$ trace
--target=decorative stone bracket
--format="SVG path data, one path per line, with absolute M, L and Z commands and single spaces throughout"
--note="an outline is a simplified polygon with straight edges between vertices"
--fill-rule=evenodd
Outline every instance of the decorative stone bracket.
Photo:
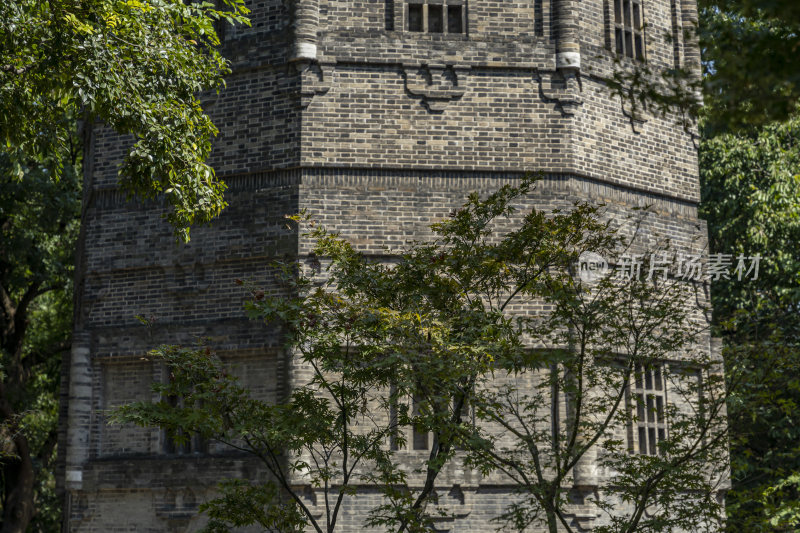
M 210 277 L 207 273 L 205 268 L 201 262 L 188 260 L 184 262 L 175 262 L 170 269 L 159 268 L 164 275 L 166 285 L 165 292 L 178 299 L 192 299 L 197 297 L 208 291 L 211 286 L 211 282 Z
M 566 116 L 573 116 L 577 110 L 583 103 L 581 95 L 582 87 L 579 74 L 576 70 L 564 68 L 553 72 L 537 72 L 537 80 L 539 88 L 539 94 L 544 101 L 555 103 L 557 108 Z
M 569 493 L 569 502 L 565 506 L 564 515 L 574 529 L 581 532 L 588 532 L 592 530 L 595 521 L 600 517 L 601 513 L 596 505 L 590 503 L 591 500 L 599 500 L 599 493 L 594 489 L 581 489 L 573 488 Z
M 307 509 L 308 509 L 312 517 L 316 520 L 321 520 L 325 513 L 324 498 L 324 493 L 316 490 L 309 486 L 305 486 L 301 491 L 299 495 Z
M 198 505 L 197 498 L 191 489 L 187 488 L 183 489 L 167 489 L 161 499 L 156 499 L 154 507 L 156 515 L 162 519 L 175 520 L 181 522 L 187 522 L 198 513 Z
M 459 485 L 453 485 L 449 491 L 445 492 L 438 492 L 435 496 L 436 508 L 442 511 L 444 515 L 438 515 L 432 512 L 432 520 L 434 524 L 435 531 L 439 533 L 449 533 L 453 531 L 458 531 L 459 521 L 468 517 L 472 510 L 472 500 L 471 496 L 475 493 L 465 493 Z
M 429 506 L 437 510 L 430 513 L 434 525 L 434 530 L 438 533 L 450 533 L 458 530 L 459 521 L 468 517 L 472 511 L 474 492 L 464 492 L 459 485 L 453 485 L 448 491 L 438 490 L 432 496 Z M 302 490 L 300 497 L 313 517 L 318 520 L 324 516 L 325 509 L 324 502 L 324 493 L 307 486 Z
M 402 69 L 406 90 L 410 95 L 421 98 L 423 104 L 430 112 L 437 113 L 443 112 L 450 102 L 461 98 L 466 90 L 465 81 L 468 68 L 428 64 L 424 64 L 420 67 L 408 65 L 404 65 Z
M 304 61 L 295 62 L 295 66 L 300 77 L 300 100 L 299 104 L 302 109 L 306 109 L 317 95 L 325 95 L 330 89 L 333 72 L 333 68 L 328 65 L 322 65 L 315 61 Z

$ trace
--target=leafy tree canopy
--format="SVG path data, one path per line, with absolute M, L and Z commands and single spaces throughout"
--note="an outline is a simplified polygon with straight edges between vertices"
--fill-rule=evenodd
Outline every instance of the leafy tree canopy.
M 0 154 L 0 472 L 2 478 L 2 532 L 23 532 L 30 523 L 35 531 L 53 531 L 59 521 L 59 507 L 55 500 L 53 472 L 56 442 L 58 377 L 61 354 L 68 349 L 71 329 L 73 250 L 78 231 L 80 208 L 80 178 L 75 169 L 75 158 L 63 162 L 61 178 L 54 182 L 46 164 L 27 160 L 23 166 L 23 180 L 11 176 L 15 163 L 5 154 Z
M 738 310 L 749 309 L 751 325 L 757 325 L 759 315 L 770 321 L 777 319 L 785 330 L 792 329 L 795 335 L 800 332 L 797 304 L 800 300 L 800 257 L 796 251 L 800 238 L 800 116 L 794 115 L 785 123 L 767 125 L 754 134 L 724 134 L 703 141 L 699 152 L 702 189 L 701 216 L 708 221 L 712 252 L 763 256 L 758 279 L 716 284 L 714 294 L 715 310 L 719 316 L 729 318 Z
M 772 120 L 783 120 L 793 112 L 800 97 L 800 73 L 796 65 L 800 50 L 800 4 L 794 0 L 700 0 L 700 36 L 706 70 L 705 83 L 705 99 L 710 120 L 707 125 L 715 130 L 765 125 Z
M 214 2 L 184 2 L 180 0 L 21 0 L 0 3 L 0 378 L 0 473 L 2 477 L 2 533 L 56 530 L 59 511 L 54 494 L 53 465 L 55 457 L 59 356 L 70 347 L 73 259 L 80 214 L 82 133 L 90 133 L 95 122 L 132 137 L 134 143 L 120 170 L 120 185 L 131 195 L 151 199 L 163 193 L 172 209 L 168 217 L 178 235 L 187 240 L 189 225 L 209 220 L 223 208 L 223 188 L 206 162 L 216 130 L 197 102 L 198 92 L 221 89 L 228 66 L 215 47 L 220 43 L 214 27 L 217 22 L 247 22 L 244 0 L 218 0 Z
M 197 101 L 198 92 L 220 89 L 229 66 L 216 48 L 220 41 L 214 29 L 215 21 L 247 22 L 244 0 L 221 0 L 215 3 L 174 0 L 21 0 L 0 3 L 0 145 L 11 162 L 11 176 L 23 179 L 25 159 L 34 158 L 55 163 L 47 169 L 55 180 L 61 173 L 58 154 L 69 153 L 77 118 L 88 124 L 98 120 L 122 134 L 130 134 L 136 139 L 119 172 L 122 189 L 146 199 L 164 193 L 172 209 L 168 218 L 182 237 L 187 239 L 189 225 L 210 220 L 224 208 L 223 187 L 205 161 L 211 150 L 211 139 L 218 132 Z
M 730 429 L 733 488 L 728 497 L 729 531 L 782 531 L 800 526 L 796 505 L 800 467 L 799 433 L 796 418 L 800 397 L 800 262 L 796 246 L 800 239 L 800 118 L 795 114 L 783 123 L 773 123 L 749 133 L 723 134 L 701 141 L 700 164 L 703 199 L 701 214 L 708 222 L 712 252 L 763 256 L 758 279 L 717 281 L 711 290 L 719 332 L 728 340 L 725 355 L 727 372 L 732 391 L 728 409 Z

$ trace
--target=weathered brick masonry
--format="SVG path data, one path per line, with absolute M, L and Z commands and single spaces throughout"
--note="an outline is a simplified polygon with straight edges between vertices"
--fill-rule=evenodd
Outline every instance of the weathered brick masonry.
M 176 245 L 160 204 L 142 205 L 126 201 L 116 188 L 116 172 L 130 140 L 101 129 L 94 132 L 86 165 L 84 234 L 78 267 L 81 273 L 73 350 L 64 367 L 60 483 L 66 494 L 66 530 L 76 532 L 193 531 L 202 521 L 195 511 L 219 479 L 231 476 L 262 478 L 266 475 L 252 460 L 215 447 L 202 455 L 169 455 L 161 431 L 106 425 L 105 409 L 151 395 L 148 384 L 163 377 L 161 369 L 140 359 L 148 350 L 162 343 L 186 343 L 205 335 L 261 398 L 275 398 L 289 387 L 292 371 L 274 330 L 245 319 L 242 304 L 247 294 L 233 280 L 250 279 L 269 288 L 273 258 L 306 254 L 310 243 L 285 226 L 284 216 L 306 208 L 322 223 L 344 234 L 366 252 L 380 254 L 426 235 L 428 225 L 461 204 L 470 190 L 488 192 L 533 170 L 547 174 L 530 202 L 546 209 L 584 198 L 609 204 L 609 215 L 621 218 L 634 206 L 653 205 L 645 230 L 654 236 L 669 236 L 679 247 L 702 249 L 706 226 L 697 219 L 698 183 L 697 160 L 690 133 L 677 126 L 673 117 L 642 116 L 632 121 L 628 107 L 608 91 L 602 79 L 615 68 L 614 0 L 465 0 L 446 4 L 462 6 L 461 33 L 408 32 L 408 2 L 402 0 L 252 0 L 252 28 L 226 29 L 224 47 L 235 68 L 222 95 L 206 98 L 206 107 L 221 131 L 211 162 L 228 185 L 229 208 L 211 226 L 193 229 L 190 245 Z M 699 53 L 683 36 L 696 20 L 695 0 L 643 0 L 647 61 L 655 68 L 684 67 L 697 70 Z M 443 478 L 441 499 L 460 519 L 441 524 L 444 531 L 475 532 L 493 530 L 489 521 L 508 501 L 508 489 L 481 479 L 476 473 L 453 467 Z M 345 510 L 344 531 L 358 531 L 365 511 L 376 503 L 375 497 L 367 494 Z M 574 519 L 592 526 L 577 506 Z M 135 315 L 151 318 L 152 326 L 144 327 Z M 620 66 L 630 69 L 634 60 L 622 57 Z

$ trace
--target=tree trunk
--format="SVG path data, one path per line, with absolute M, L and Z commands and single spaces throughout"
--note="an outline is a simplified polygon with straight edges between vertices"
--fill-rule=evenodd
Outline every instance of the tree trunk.
M 559 522 L 554 508 L 550 508 L 545 510 L 547 520 L 548 532 L 551 533 L 558 533 L 558 526 Z
M 34 514 L 34 471 L 27 439 L 19 434 L 14 440 L 19 459 L 5 464 L 3 470 L 7 492 L 3 512 L 3 519 L 1 533 L 25 533 Z

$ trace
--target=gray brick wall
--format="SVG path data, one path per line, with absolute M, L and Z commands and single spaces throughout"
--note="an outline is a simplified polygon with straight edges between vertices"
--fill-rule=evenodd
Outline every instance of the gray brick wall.
M 274 328 L 247 320 L 241 307 L 247 293 L 233 281 L 246 278 L 275 291 L 270 264 L 275 258 L 306 255 L 311 244 L 285 225 L 285 216 L 307 208 L 318 221 L 342 233 L 366 253 L 382 255 L 429 234 L 428 224 L 446 216 L 473 189 L 486 193 L 533 170 L 547 175 L 527 204 L 549 209 L 585 199 L 606 203 L 609 218 L 622 219 L 634 206 L 653 205 L 644 227 L 652 239 L 668 235 L 679 248 L 703 250 L 706 232 L 697 215 L 698 188 L 697 161 L 690 133 L 676 125 L 676 117 L 647 115 L 633 124 L 624 102 L 609 94 L 603 80 L 617 68 L 631 68 L 629 59 L 615 65 L 611 21 L 613 0 L 467 0 L 465 34 L 443 35 L 405 32 L 404 0 L 252 0 L 251 28 L 225 29 L 224 48 L 234 68 L 221 95 L 206 95 L 202 101 L 220 131 L 210 162 L 227 185 L 228 209 L 209 227 L 194 228 L 189 245 L 177 245 L 163 218 L 163 204 L 128 202 L 116 187 L 117 167 L 132 140 L 98 127 L 87 167 L 84 237 L 73 354 L 65 361 L 59 486 L 66 488 L 67 531 L 194 531 L 204 520 L 194 517 L 198 504 L 211 495 L 216 481 L 230 476 L 264 480 L 266 472 L 250 460 L 214 447 L 210 456 L 166 457 L 160 431 L 106 425 L 104 409 L 149 395 L 149 382 L 161 378 L 160 370 L 139 358 L 161 343 L 189 343 L 205 335 L 259 396 L 275 399 L 303 369 L 292 367 Z M 493 530 L 491 521 L 510 498 L 500 479 L 484 479 L 455 463 L 442 475 L 441 502 L 460 519 L 440 525 L 443 530 L 465 532 Z M 683 40 L 682 31 L 696 16 L 694 0 L 644 0 L 648 63 L 657 68 L 696 64 L 697 49 Z M 360 530 L 365 511 L 376 503 L 376 495 L 365 487 L 365 494 L 344 510 L 344 531 Z M 557 68 L 557 55 L 580 52 L 581 68 Z M 134 315 L 155 319 L 151 327 L 144 327 Z M 409 464 L 420 459 L 409 451 Z

